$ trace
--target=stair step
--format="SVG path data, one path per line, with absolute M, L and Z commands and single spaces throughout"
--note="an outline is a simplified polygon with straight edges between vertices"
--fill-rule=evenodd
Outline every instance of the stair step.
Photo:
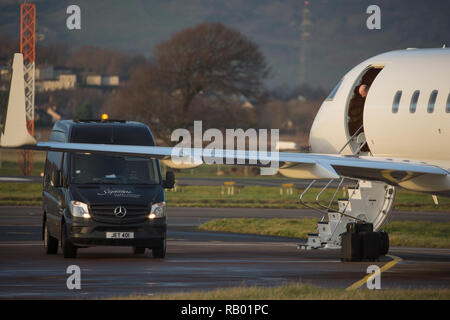
M 325 224 L 319 224 L 318 227 L 319 234 L 321 243 L 326 243 L 332 234 L 330 225 L 327 223 Z
M 315 233 L 310 233 L 312 234 L 308 234 L 308 237 L 306 245 L 309 249 L 318 248 L 322 247 L 322 243 L 319 234 Z
M 330 226 L 329 222 L 320 222 L 318 223 L 318 227 L 319 235 L 321 235 L 321 237 L 324 233 L 329 234 L 331 233 Z
M 328 221 L 330 222 L 332 221 L 337 223 L 337 221 L 338 223 L 341 217 L 341 214 L 340 213 L 335 211 L 336 212 L 328 212 Z
M 359 187 L 362 188 L 372 188 L 372 182 L 370 181 L 364 180 L 360 180 L 359 183 Z
M 345 210 L 347 212 L 351 212 L 352 208 L 352 202 L 348 200 L 338 200 L 339 212 L 343 212 Z
M 355 200 L 361 200 L 361 191 L 359 189 L 349 188 L 348 189 L 348 193 L 349 199 Z

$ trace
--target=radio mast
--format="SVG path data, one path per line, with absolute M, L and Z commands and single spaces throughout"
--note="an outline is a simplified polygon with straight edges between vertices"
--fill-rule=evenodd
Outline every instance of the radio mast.
M 36 4 L 22 3 L 20 6 L 20 51 L 23 55 L 24 69 L 25 93 L 25 102 L 26 114 L 27 128 L 30 134 L 34 137 L 34 110 L 35 88 L 35 60 L 36 28 Z M 33 156 L 32 151 L 28 150 L 29 151 L 19 151 L 19 170 L 22 175 L 31 175 L 33 166 Z

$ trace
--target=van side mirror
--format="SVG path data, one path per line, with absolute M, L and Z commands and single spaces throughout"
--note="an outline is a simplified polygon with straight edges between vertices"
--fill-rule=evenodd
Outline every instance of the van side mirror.
M 58 188 L 62 186 L 62 174 L 61 170 L 55 170 L 53 171 L 52 172 L 50 178 L 51 185 L 56 188 Z
M 164 188 L 166 188 L 170 189 L 174 187 L 175 183 L 175 176 L 173 171 L 167 171 L 166 173 L 166 177 L 165 181 L 164 179 L 162 184 Z

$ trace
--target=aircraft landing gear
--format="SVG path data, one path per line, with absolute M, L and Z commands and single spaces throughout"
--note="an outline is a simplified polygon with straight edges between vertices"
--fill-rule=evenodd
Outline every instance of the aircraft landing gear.
M 379 257 L 388 253 L 389 249 L 389 239 L 388 235 L 385 231 L 373 232 L 373 225 L 369 223 L 349 223 L 347 226 L 347 232 L 343 233 L 341 237 L 341 261 L 378 261 Z

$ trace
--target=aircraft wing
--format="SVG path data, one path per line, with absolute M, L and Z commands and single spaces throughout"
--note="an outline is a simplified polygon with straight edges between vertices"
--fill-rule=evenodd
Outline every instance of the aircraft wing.
M 372 180 L 384 181 L 390 184 L 395 185 L 423 174 L 439 175 L 446 176 L 449 172 L 442 168 L 424 163 L 417 163 L 406 160 L 348 156 L 304 153 L 274 152 L 270 153 L 235 150 L 176 148 L 152 146 L 143 146 L 100 144 L 66 143 L 55 142 L 39 142 L 35 144 L 25 144 L 16 148 L 50 151 L 56 151 L 86 153 L 96 153 L 114 155 L 122 155 L 153 158 L 162 160 L 175 158 L 179 163 L 200 165 L 220 163 L 234 165 L 246 165 L 270 168 L 276 165 L 281 173 L 289 177 L 301 179 L 333 179 L 344 177 Z
M 0 138 L 0 147 L 49 151 L 77 152 L 82 153 L 97 153 L 115 155 L 123 155 L 154 158 L 164 160 L 175 159 L 179 162 L 198 165 L 204 163 L 208 164 L 219 163 L 238 165 L 251 165 L 263 167 L 276 167 L 282 174 L 292 178 L 305 179 L 332 179 L 342 177 L 384 181 L 390 184 L 394 185 L 421 175 L 432 175 L 447 176 L 449 172 L 442 168 L 430 164 L 399 159 L 385 159 L 381 158 L 303 153 L 275 152 L 270 153 L 233 150 L 175 148 L 152 146 L 143 146 L 100 144 L 68 143 L 58 142 L 36 142 L 26 129 L 26 124 L 23 70 L 23 60 L 21 54 L 15 54 L 13 66 L 13 73 L 5 125 Z

